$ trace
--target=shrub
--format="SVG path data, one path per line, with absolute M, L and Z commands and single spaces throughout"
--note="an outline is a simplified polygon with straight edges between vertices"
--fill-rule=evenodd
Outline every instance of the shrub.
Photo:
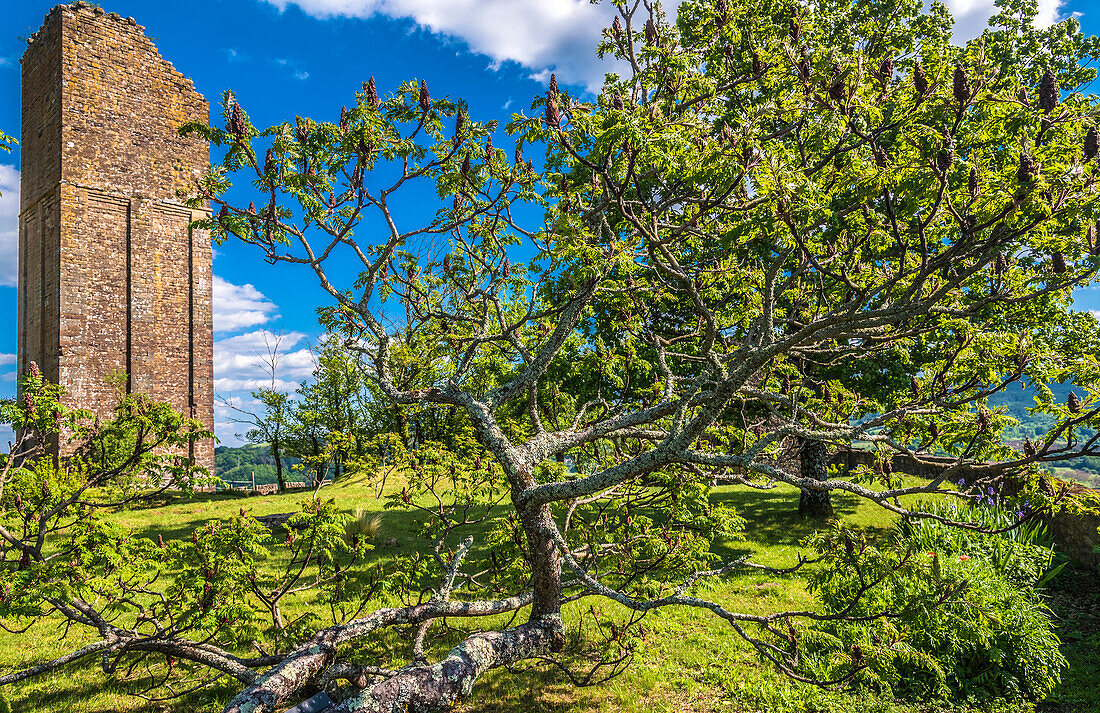
M 381 531 L 382 525 L 382 519 L 380 515 L 360 508 L 355 511 L 353 519 L 349 521 L 345 527 L 344 541 L 348 546 L 353 548 L 357 547 L 362 543 L 371 543 Z
M 835 679 L 850 676 L 855 682 L 904 698 L 947 698 L 976 701 L 1003 698 L 1040 699 L 1053 689 L 1066 666 L 1047 609 L 1033 587 L 1008 580 L 997 564 L 983 559 L 983 555 L 925 550 L 901 532 L 879 546 L 868 540 L 865 533 L 839 527 L 814 536 L 809 542 L 822 555 L 821 567 L 810 577 L 810 586 L 827 614 L 845 614 L 849 619 L 830 622 L 804 635 L 802 666 L 811 675 Z M 867 620 L 859 618 L 889 612 L 889 617 Z M 853 605 L 855 594 L 863 593 Z
M 938 552 L 941 557 L 955 557 L 964 556 L 985 562 L 1011 583 L 1020 586 L 1040 587 L 1062 569 L 1064 562 L 1054 566 L 1055 553 L 1052 541 L 1042 522 L 1024 522 L 1009 530 L 993 534 L 947 525 L 932 519 L 922 519 L 898 524 L 898 536 L 904 540 L 912 543 L 917 550 Z M 1018 523 L 1023 512 L 995 504 L 982 504 L 942 502 L 922 503 L 918 507 L 925 512 L 957 522 L 966 522 L 980 526 L 984 530 L 997 531 Z

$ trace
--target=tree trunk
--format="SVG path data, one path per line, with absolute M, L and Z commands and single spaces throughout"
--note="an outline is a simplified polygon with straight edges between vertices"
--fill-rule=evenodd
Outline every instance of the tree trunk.
M 477 676 L 489 668 L 509 664 L 550 649 L 552 630 L 527 624 L 503 631 L 475 634 L 452 650 L 444 660 L 432 666 L 407 667 L 398 674 L 327 711 L 426 711 L 449 710 L 457 698 L 468 695 Z M 310 684 L 315 683 L 327 667 L 334 663 L 339 647 L 390 626 L 415 624 L 439 617 L 480 617 L 515 611 L 528 603 L 531 598 L 521 595 L 504 600 L 484 602 L 430 602 L 410 607 L 381 609 L 364 617 L 320 631 L 261 675 L 229 702 L 223 713 L 269 713 Z
M 409 450 L 410 446 L 408 421 L 401 406 L 393 406 L 397 429 L 397 433 L 405 449 Z
M 800 460 L 800 473 L 802 478 L 824 481 L 828 479 L 827 471 L 828 455 L 826 444 L 815 440 L 804 440 L 801 445 L 799 452 Z M 832 517 L 833 511 L 829 490 L 802 489 L 799 506 L 799 515 L 819 519 Z
M 517 507 L 517 511 L 527 539 L 533 601 L 529 622 L 551 632 L 551 651 L 558 651 L 564 644 L 563 624 L 561 618 L 561 556 L 550 532 L 556 527 L 549 504 Z M 535 484 L 533 473 L 520 471 L 513 480 L 513 505 L 517 502 L 519 493 Z
M 280 442 L 276 438 L 271 445 L 272 452 L 275 460 L 278 492 L 284 492 L 286 489 L 286 483 L 281 456 Z
M 359 695 L 341 702 L 329 710 L 333 713 L 429 713 L 452 710 L 458 702 L 469 696 L 472 687 L 481 674 L 490 669 L 515 663 L 534 656 L 545 654 L 547 648 L 554 649 L 554 641 L 562 634 L 553 628 L 530 622 L 510 629 L 486 632 L 473 635 L 450 651 L 443 660 L 433 665 L 410 667 Z
M 323 462 L 320 457 L 322 450 L 318 440 L 315 436 L 311 436 L 310 441 L 312 448 L 312 454 L 316 460 L 316 465 L 314 469 L 314 477 L 313 488 L 319 487 L 323 483 L 327 469 L 327 463 Z

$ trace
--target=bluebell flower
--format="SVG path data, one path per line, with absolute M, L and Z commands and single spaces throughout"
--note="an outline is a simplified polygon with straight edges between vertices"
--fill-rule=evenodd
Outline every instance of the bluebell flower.
M 957 485 L 962 486 L 966 484 L 965 478 L 961 478 L 957 481 Z
M 987 494 L 991 496 L 995 494 L 995 489 L 991 486 L 990 485 L 987 489 Z

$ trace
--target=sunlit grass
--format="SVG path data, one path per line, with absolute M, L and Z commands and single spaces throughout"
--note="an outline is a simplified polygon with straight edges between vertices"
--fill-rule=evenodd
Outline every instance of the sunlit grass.
M 873 695 L 828 692 L 787 679 L 765 663 L 719 619 L 697 610 L 667 609 L 647 616 L 639 626 L 634 662 L 621 677 L 583 689 L 573 687 L 564 674 L 544 666 L 521 666 L 518 671 L 494 670 L 477 683 L 473 697 L 458 708 L 463 711 L 521 711 L 525 713 L 582 711 L 665 712 L 680 711 L 888 713 L 911 713 L 954 710 L 941 705 L 902 704 Z M 134 684 L 114 682 L 100 670 L 98 660 L 88 660 L 81 669 L 71 668 L 2 689 L 15 711 L 70 712 L 218 711 L 239 685 L 224 679 L 209 689 L 172 701 L 148 701 L 128 695 Z M 743 538 L 717 542 L 715 553 L 726 559 L 750 552 L 756 562 L 781 567 L 796 563 L 801 540 L 822 525 L 797 516 L 798 489 L 782 485 L 764 492 L 742 487 L 715 487 L 712 497 L 734 507 L 748 521 Z M 112 520 L 151 540 L 189 538 L 193 530 L 210 520 L 235 516 L 243 510 L 255 516 L 297 511 L 312 491 L 300 490 L 278 495 L 252 496 L 236 493 L 170 495 L 153 504 L 110 514 Z M 813 607 L 802 575 L 780 576 L 748 571 L 707 585 L 703 594 L 733 611 L 760 612 Z M 425 548 L 418 534 L 421 517 L 383 508 L 373 480 L 360 476 L 322 487 L 321 493 L 347 512 L 382 516 L 376 557 Z M 41 623 L 24 635 L 0 633 L 0 672 L 8 672 L 64 653 L 90 638 L 74 629 L 63 641 L 59 629 Z M 833 493 L 836 516 L 885 535 L 893 525 L 895 516 L 874 504 L 848 494 Z M 408 658 L 407 642 L 388 635 L 368 645 L 362 655 L 391 658 L 380 665 Z M 1096 690 L 1074 670 L 1066 681 L 1076 681 L 1074 691 L 1059 690 L 1066 700 L 1081 700 L 1086 709 L 1098 700 Z M 1025 703 L 972 710 L 1025 711 L 1034 709 Z M 309 597 L 287 603 L 289 616 L 305 609 Z M 458 634 L 436 641 L 433 651 L 438 654 L 456 641 Z M 590 606 L 594 600 L 573 603 L 565 612 L 566 618 Z M 499 617 L 480 623 L 485 627 L 506 625 L 508 617 Z M 400 489 L 402 479 L 391 474 L 386 490 Z M 607 601 L 594 604 L 609 613 L 621 608 Z

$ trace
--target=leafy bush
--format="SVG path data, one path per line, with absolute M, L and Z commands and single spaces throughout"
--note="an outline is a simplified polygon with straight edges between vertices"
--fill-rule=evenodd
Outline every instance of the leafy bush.
M 1040 699 L 1053 689 L 1066 666 L 1047 609 L 1033 587 L 1008 580 L 1000 563 L 986 561 L 976 547 L 974 555 L 925 549 L 903 532 L 879 545 L 868 540 L 866 534 L 840 526 L 812 537 L 810 543 L 821 555 L 822 565 L 809 581 L 826 614 L 845 614 L 846 620 L 827 622 L 814 631 L 804 633 L 802 665 L 807 674 L 832 680 L 850 676 L 853 681 L 906 699 L 945 698 L 974 701 L 1002 698 Z M 1029 565 L 1016 553 L 1007 570 L 1011 573 L 1027 573 Z M 886 618 L 861 619 L 886 612 Z M 923 539 L 934 535 L 918 528 Z M 992 552 L 1015 552 L 994 547 Z
M 1052 567 L 1055 557 L 1053 543 L 1043 524 L 1037 521 L 1026 522 L 1006 531 L 993 534 L 947 525 L 932 519 L 923 519 L 915 521 L 899 523 L 898 535 L 919 550 L 937 552 L 941 557 L 962 556 L 983 561 L 991 566 L 1003 577 L 1016 586 L 1039 587 L 1060 571 L 1065 562 Z M 1022 513 L 999 505 L 945 502 L 919 504 L 922 511 L 954 521 L 971 523 L 989 531 L 998 531 L 1019 523 Z

